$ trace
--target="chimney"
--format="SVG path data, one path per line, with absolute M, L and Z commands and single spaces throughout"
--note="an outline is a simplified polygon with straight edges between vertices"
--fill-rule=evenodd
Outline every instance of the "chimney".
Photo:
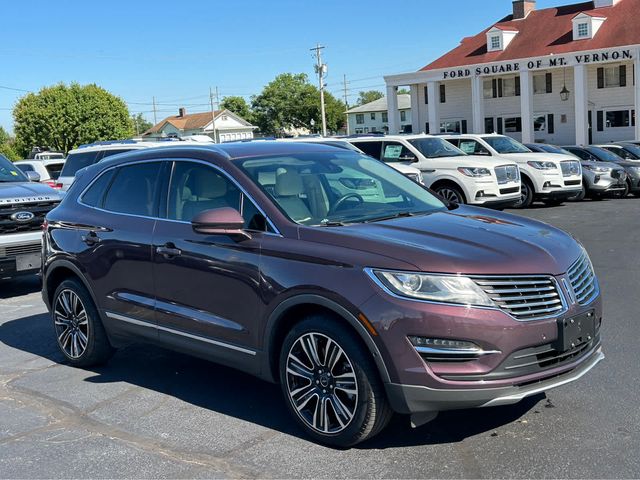
M 180 107 L 179 110 L 178 117 L 184 117 L 186 114 L 186 109 L 184 107 Z
M 536 0 L 513 0 L 513 18 L 514 20 L 526 18 L 536 7 Z
M 594 8 L 610 7 L 615 6 L 621 0 L 594 0 Z

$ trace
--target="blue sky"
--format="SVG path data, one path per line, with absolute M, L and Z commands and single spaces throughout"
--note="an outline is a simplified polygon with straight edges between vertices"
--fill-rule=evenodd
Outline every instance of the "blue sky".
M 27 1 L 3 3 L 0 56 L 0 125 L 10 131 L 12 126 L 11 108 L 24 91 L 38 91 L 41 87 L 61 82 L 96 83 L 124 99 L 132 112 L 142 112 L 152 122 L 151 102 L 154 95 L 158 104 L 158 120 L 173 113 L 183 103 L 189 112 L 207 110 L 208 88 L 218 86 L 220 96 L 241 95 L 250 98 L 279 73 L 289 72 L 313 74 L 313 60 L 309 49 L 319 42 L 325 46 L 324 58 L 329 67 L 328 86 L 330 91 L 342 95 L 342 74 L 347 75 L 351 103 L 359 90 L 384 89 L 382 75 L 416 70 L 457 45 L 462 37 L 475 33 L 511 12 L 511 0 L 419 0 L 379 1 L 326 0 L 320 3 L 303 0 L 239 0 L 192 3 L 158 0 L 151 2 L 113 0 L 100 2 L 88 1 Z M 571 2 L 538 0 L 538 8 Z

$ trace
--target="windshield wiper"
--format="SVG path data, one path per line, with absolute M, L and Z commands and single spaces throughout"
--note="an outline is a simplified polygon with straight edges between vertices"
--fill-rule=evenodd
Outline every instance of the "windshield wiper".
M 398 213 L 377 217 L 372 218 L 363 220 L 362 222 L 365 223 L 372 223 L 399 218 L 412 217 L 416 215 L 415 213 L 411 212 L 398 212 Z
M 338 221 L 325 221 L 327 222 L 323 222 L 318 226 L 325 227 L 335 227 L 344 226 L 348 224 Z

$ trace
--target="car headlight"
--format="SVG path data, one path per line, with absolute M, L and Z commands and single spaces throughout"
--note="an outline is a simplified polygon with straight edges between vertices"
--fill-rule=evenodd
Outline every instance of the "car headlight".
M 369 273 L 388 290 L 397 295 L 415 299 L 446 303 L 452 303 L 464 305 L 489 306 L 496 306 L 487 295 L 474 281 L 467 277 L 461 276 L 432 275 L 422 273 L 379 270 L 373 270 Z
M 605 173 L 610 171 L 611 169 L 607 167 L 594 165 L 584 165 L 583 167 L 586 169 L 596 173 Z
M 557 169 L 557 165 L 552 162 L 544 161 L 530 161 L 529 160 L 528 165 L 539 170 L 553 170 Z
M 478 177 L 491 176 L 491 173 L 489 169 L 481 167 L 461 167 L 457 170 L 463 174 L 470 177 Z

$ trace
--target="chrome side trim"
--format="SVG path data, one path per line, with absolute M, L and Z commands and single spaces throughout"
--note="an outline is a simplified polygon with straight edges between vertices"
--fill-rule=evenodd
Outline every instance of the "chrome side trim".
M 106 316 L 113 319 L 140 326 L 152 328 L 203 342 L 237 351 L 254 356 L 255 356 L 257 352 L 253 350 L 204 337 L 195 335 L 177 330 L 171 328 L 153 324 L 109 311 L 105 311 Z
M 472 356 L 482 356 L 492 354 L 499 354 L 503 352 L 496 350 L 468 349 L 454 349 L 425 347 L 419 346 L 414 346 L 415 350 L 419 353 L 424 354 L 438 354 L 449 355 Z

